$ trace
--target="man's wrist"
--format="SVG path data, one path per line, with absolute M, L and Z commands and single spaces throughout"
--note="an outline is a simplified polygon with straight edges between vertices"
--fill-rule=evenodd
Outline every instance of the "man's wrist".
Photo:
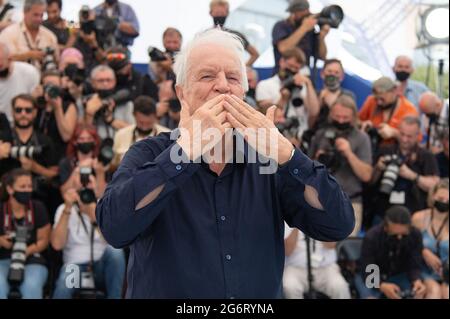
M 290 161 L 293 157 L 295 153 L 295 149 L 293 145 L 289 143 L 289 146 L 291 147 L 286 147 L 281 151 L 280 152 L 278 160 L 279 166 L 283 166 L 290 162 Z

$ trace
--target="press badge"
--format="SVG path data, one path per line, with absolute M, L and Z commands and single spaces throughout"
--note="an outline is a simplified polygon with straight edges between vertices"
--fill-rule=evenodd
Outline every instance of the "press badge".
M 81 288 L 84 289 L 95 289 L 94 277 L 92 272 L 82 272 L 81 276 Z
M 392 191 L 390 197 L 389 202 L 390 204 L 403 205 L 405 204 L 405 192 L 403 191 Z

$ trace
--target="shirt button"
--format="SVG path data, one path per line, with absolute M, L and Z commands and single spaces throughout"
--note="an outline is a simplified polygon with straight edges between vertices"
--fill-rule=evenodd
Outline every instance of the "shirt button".
M 229 262 L 232 258 L 231 255 L 227 254 L 229 255 L 226 255 L 226 258 Z
M 175 167 L 177 171 L 180 171 L 182 169 L 181 165 L 178 165 Z
M 293 173 L 296 175 L 298 175 L 299 171 L 297 168 L 293 170 Z
M 223 222 L 224 220 L 225 222 L 226 218 L 225 216 L 221 216 L 220 218 Z

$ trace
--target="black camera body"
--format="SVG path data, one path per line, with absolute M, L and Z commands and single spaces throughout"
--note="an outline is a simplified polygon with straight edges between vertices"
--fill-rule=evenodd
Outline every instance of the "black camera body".
M 383 175 L 381 182 L 380 188 L 380 192 L 384 194 L 390 194 L 395 185 L 397 180 L 400 167 L 403 163 L 403 161 L 399 155 L 395 154 L 385 155 L 386 168 Z
M 330 26 L 332 28 L 338 28 L 340 24 L 344 18 L 344 13 L 341 7 L 337 5 L 331 5 L 326 7 L 319 13 L 318 18 L 318 22 L 319 26 L 322 26 L 326 24 Z
M 286 137 L 297 137 L 298 129 L 300 125 L 298 118 L 294 117 L 290 117 L 286 119 L 284 123 L 277 123 L 276 126 L 280 133 Z
M 51 99 L 54 99 L 60 96 L 62 92 L 60 87 L 52 84 L 48 84 L 44 85 L 44 93 L 48 95 Z
M 103 165 L 104 166 L 106 166 L 113 160 L 114 156 L 113 146 L 114 142 L 112 138 L 105 138 L 102 142 L 100 146 L 100 149 L 98 159 Z
M 164 52 L 155 47 L 151 46 L 148 49 L 148 54 L 152 62 L 158 62 L 167 61 L 168 59 L 168 58 Z
M 12 287 L 8 297 L 10 299 L 20 299 L 21 295 L 18 288 L 24 279 L 26 259 L 27 259 L 26 252 L 27 246 L 27 242 L 30 237 L 30 230 L 28 226 L 16 226 L 15 233 L 11 236 L 13 241 L 11 256 L 11 261 L 8 274 L 8 281 Z
M 76 64 L 70 64 L 65 68 L 64 73 L 65 77 L 66 76 L 73 82 L 78 86 L 85 82 L 85 72 L 83 69 L 79 69 Z
M 93 190 L 87 187 L 89 183 L 89 179 L 91 174 L 92 174 L 92 168 L 90 167 L 80 167 L 80 181 L 83 187 L 78 192 L 81 201 L 85 204 L 95 203 L 96 202 L 96 198 L 95 194 Z
M 325 153 L 319 154 L 318 161 L 326 166 L 328 170 L 333 172 L 337 170 L 339 166 L 341 161 L 341 157 L 340 153 L 336 150 L 335 143 L 336 139 L 340 137 L 344 137 L 345 135 L 335 129 L 330 128 L 325 131 L 324 136 L 327 140 L 327 146 L 321 150 Z
M 403 299 L 414 299 L 415 295 L 414 291 L 410 289 L 406 289 L 408 290 L 404 290 L 399 293 L 400 297 Z
M 58 69 L 58 66 L 55 59 L 55 55 L 54 57 L 55 52 L 53 48 L 49 47 L 46 47 L 44 51 L 45 55 L 42 61 L 42 70 L 43 72 L 47 71 L 56 70 Z

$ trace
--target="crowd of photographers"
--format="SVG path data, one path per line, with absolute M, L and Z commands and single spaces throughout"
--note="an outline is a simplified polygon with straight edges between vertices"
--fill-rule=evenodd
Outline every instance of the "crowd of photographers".
M 95 214 L 96 202 L 101 196 L 125 153 L 134 142 L 175 129 L 178 125 L 181 107 L 175 93 L 174 55 L 181 49 L 183 37 L 179 30 L 169 26 L 162 35 L 164 51 L 150 45 L 148 70 L 144 75 L 132 68 L 129 48 L 140 32 L 138 20 L 132 7 L 116 0 L 106 0 L 95 8 L 84 6 L 79 10 L 79 22 L 71 22 L 61 18 L 62 0 L 24 0 L 23 17 L 6 1 L 0 1 L 0 298 L 95 298 L 101 292 L 106 298 L 121 298 L 125 285 L 127 251 L 114 249 L 105 242 L 97 228 Z M 264 114 L 270 105 L 278 105 L 274 121 L 278 129 L 303 151 L 329 169 L 352 201 L 356 224 L 350 239 L 359 240 L 362 248 L 350 275 L 344 272 L 338 256 L 339 243 L 323 243 L 307 238 L 299 231 L 285 228 L 286 264 L 283 285 L 285 298 L 313 297 L 318 292 L 329 298 L 448 298 L 449 201 L 448 168 L 449 149 L 448 104 L 421 83 L 411 80 L 413 61 L 405 56 L 398 56 L 393 67 L 396 78 L 382 77 L 372 84 L 372 93 L 359 108 L 355 101 L 358 93 L 342 87 L 345 71 L 341 60 L 328 58 L 325 40 L 330 28 L 338 28 L 342 12 L 329 6 L 318 15 L 312 15 L 307 0 L 293 0 L 288 7 L 289 17 L 273 26 L 273 46 L 276 60 L 273 77 L 260 81 L 252 65 L 259 55 L 255 47 L 240 32 L 224 27 L 230 6 L 226 0 L 212 0 L 209 8 L 213 26 L 220 27 L 240 37 L 248 54 L 247 69 L 249 88 L 244 101 Z M 312 79 L 310 61 L 324 60 L 320 74 L 324 87 L 318 91 Z M 371 278 L 367 268 L 378 264 L 380 282 L 370 286 Z

